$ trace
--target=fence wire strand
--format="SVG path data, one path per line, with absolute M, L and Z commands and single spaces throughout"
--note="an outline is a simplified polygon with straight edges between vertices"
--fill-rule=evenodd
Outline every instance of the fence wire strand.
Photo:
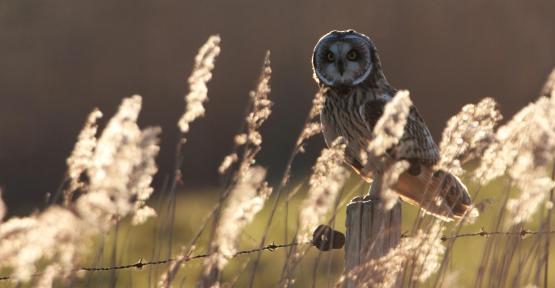
M 551 234 L 555 234 L 555 230 L 547 231 L 536 231 L 524 229 L 517 231 L 494 231 L 488 232 L 482 228 L 481 231 L 472 233 L 462 233 L 450 235 L 444 235 L 440 237 L 440 241 L 444 241 L 454 240 L 458 238 L 475 237 L 502 236 L 519 236 L 523 238 L 528 235 Z M 139 270 L 146 266 L 150 266 L 167 264 L 178 260 L 178 258 L 171 258 L 160 260 L 150 261 L 144 262 L 141 257 L 137 263 L 102 267 L 82 267 L 74 269 L 73 272 L 94 272 L 120 270 L 131 269 L 135 268 Z M 282 244 L 276 244 L 274 243 L 258 248 L 239 251 L 234 254 L 232 258 L 242 255 L 266 251 L 272 252 L 278 249 L 304 245 L 314 245 L 312 241 L 307 242 L 294 242 Z M 184 263 L 197 259 L 209 257 L 212 254 L 199 254 L 192 256 L 186 257 L 180 261 Z M 12 280 L 14 278 L 10 276 L 0 276 L 0 281 Z M 400 236 L 403 238 L 410 238 L 411 236 L 404 233 Z M 37 277 L 42 275 L 42 273 L 33 274 L 33 277 Z
M 139 270 L 146 266 L 161 265 L 170 263 L 179 259 L 177 258 L 170 258 L 161 260 L 151 261 L 144 262 L 141 257 L 138 262 L 131 264 L 118 265 L 114 266 L 98 267 L 82 267 L 72 270 L 72 272 L 79 272 L 83 271 L 88 272 L 110 271 L 117 270 L 131 269 L 135 268 Z M 273 243 L 259 248 L 239 251 L 232 256 L 232 258 L 242 255 L 265 251 L 273 252 L 277 249 L 303 245 L 312 245 L 312 242 L 293 242 L 291 243 L 281 244 L 277 244 Z M 204 258 L 211 256 L 211 254 L 200 254 L 198 255 L 190 256 L 180 260 L 184 263 L 197 259 Z M 10 276 L 0 276 L 0 281 L 4 281 L 14 279 Z M 42 273 L 32 274 L 33 277 L 37 277 L 42 275 Z
M 444 235 L 440 238 L 442 241 L 446 241 L 451 240 L 458 238 L 478 236 L 482 237 L 503 235 L 504 236 L 516 236 L 525 237 L 526 235 L 549 234 L 555 234 L 555 230 L 551 231 L 533 231 L 525 229 L 518 231 L 496 231 L 488 232 L 483 229 L 479 232 L 469 233 L 464 233 L 456 234 L 448 236 Z

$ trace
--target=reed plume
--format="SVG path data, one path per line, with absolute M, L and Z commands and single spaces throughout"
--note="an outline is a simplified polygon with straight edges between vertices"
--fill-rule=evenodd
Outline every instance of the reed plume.
M 547 194 L 555 185 L 552 179 L 546 173 L 554 159 L 555 149 L 555 122 L 551 121 L 555 118 L 555 103 L 554 90 L 548 91 L 549 97 L 543 95 L 536 101 L 528 105 L 518 112 L 509 122 L 498 129 L 493 142 L 485 151 L 481 164 L 475 172 L 475 177 L 484 184 L 506 173 L 520 189 L 521 193 L 517 198 L 509 199 L 506 205 L 507 210 L 511 215 L 509 223 L 516 224 L 529 220 L 545 198 Z
M 40 213 L 26 217 L 14 217 L 3 223 L 0 226 L 0 268 L 13 268 L 12 276 L 15 281 L 28 282 L 36 272 L 39 263 L 49 263 L 37 285 L 45 287 L 52 284 L 54 277 L 66 278 L 72 273 L 75 265 L 81 261 L 86 252 L 85 248 L 92 237 L 108 230 L 118 220 L 128 215 L 138 214 L 144 218 L 143 209 L 150 209 L 144 204 L 153 190 L 150 186 L 152 177 L 157 170 L 154 160 L 158 152 L 158 128 L 149 128 L 141 130 L 136 123 L 141 106 L 141 96 L 135 96 L 124 99 L 117 113 L 110 120 L 97 142 L 93 140 L 96 128 L 94 122 L 98 117 L 100 112 L 93 112 L 78 139 L 84 141 L 76 147 L 68 162 L 71 176 L 86 172 L 90 180 L 85 189 L 87 193 L 77 198 L 75 208 L 71 208 L 54 205 Z M 82 187 L 86 184 L 74 181 L 72 185 Z
M 320 121 L 319 120 L 319 116 L 325 101 L 324 95 L 326 88 L 320 88 L 315 95 L 312 101 L 312 105 L 308 115 L 307 120 L 300 135 L 297 140 L 296 145 L 301 152 L 304 152 L 303 144 L 307 140 L 312 137 L 319 134 L 322 130 Z
M 227 263 L 228 259 L 232 257 L 237 251 L 237 242 L 241 233 L 245 226 L 253 220 L 255 215 L 262 209 L 272 190 L 265 181 L 266 170 L 259 166 L 250 166 L 251 167 L 241 169 L 244 170 L 243 175 L 232 189 L 227 203 L 222 212 L 222 216 L 216 230 L 214 239 L 211 245 L 213 253 L 204 261 L 205 274 L 209 274 L 214 269 L 222 270 Z
M 7 211 L 7 207 L 3 200 L 3 191 L 0 187 L 0 225 L 3 222 L 4 218 L 6 215 Z
M 240 159 L 237 150 L 242 147 L 243 151 L 241 161 L 254 163 L 256 154 L 261 150 L 262 137 L 259 131 L 262 126 L 271 114 L 272 101 L 268 97 L 271 91 L 269 83 L 271 76 L 271 68 L 270 53 L 268 50 L 265 55 L 261 73 L 255 90 L 249 92 L 250 104 L 250 108 L 248 113 L 245 118 L 245 131 L 235 135 L 234 140 L 235 145 L 234 152 L 226 156 L 218 168 L 219 174 L 225 174 L 230 167 Z M 248 166 L 239 165 L 239 173 L 243 173 L 242 169 L 248 170 Z
M 259 166 L 255 166 L 255 157 L 261 149 L 262 137 L 259 131 L 262 126 L 270 116 L 272 103 L 269 99 L 271 70 L 270 54 L 268 50 L 265 56 L 261 73 L 256 88 L 249 93 L 250 102 L 249 111 L 245 118 L 244 131 L 234 137 L 236 151 L 225 157 L 217 172 L 224 175 L 235 162 L 239 161 L 238 166 L 232 178 L 228 189 L 223 193 L 220 202 L 224 204 L 222 213 L 215 218 L 216 224 L 214 234 L 211 241 L 209 250 L 210 256 L 205 259 L 203 266 L 203 276 L 198 285 L 206 287 L 217 287 L 219 283 L 219 273 L 225 266 L 228 260 L 236 252 L 236 243 L 243 228 L 252 221 L 255 215 L 261 210 L 272 191 L 265 180 L 266 170 Z M 176 263 L 160 278 L 159 286 L 165 287 L 169 286 L 181 263 Z M 241 146 L 243 150 L 240 157 L 237 151 Z
M 407 120 L 412 104 L 408 91 L 404 90 L 398 92 L 394 98 L 385 105 L 384 112 L 376 124 L 372 133 L 374 138 L 369 143 L 365 151 L 361 151 L 361 157 L 364 167 L 362 171 L 362 175 L 368 178 L 379 177 L 382 179 L 372 184 L 380 187 L 373 188 L 380 196 L 385 203 L 384 208 L 387 210 L 393 208 L 399 197 L 392 188 L 398 181 L 400 175 L 406 171 L 410 166 L 408 162 L 404 160 L 396 161 L 388 161 L 385 155 L 387 151 L 399 143 L 404 134 Z M 373 176 L 372 174 L 377 168 L 382 171 L 381 175 Z M 394 149 L 404 149 L 402 144 Z
M 223 269 L 228 260 L 236 251 L 235 245 L 242 230 L 263 207 L 265 202 L 271 194 L 272 190 L 265 181 L 266 170 L 258 166 L 253 166 L 256 162 L 255 157 L 261 149 L 262 137 L 259 131 L 262 126 L 270 116 L 272 103 L 269 99 L 271 70 L 270 54 L 268 50 L 265 56 L 261 73 L 256 88 L 249 93 L 250 101 L 250 110 L 245 119 L 245 131 L 235 136 L 236 149 L 242 146 L 243 150 L 240 162 L 233 178 L 227 202 L 218 221 L 213 239 L 210 245 L 211 256 L 204 263 L 203 286 L 217 285 L 216 275 Z M 233 159 L 239 159 L 234 152 L 226 157 L 219 170 L 223 174 L 233 163 Z
M 441 169 L 449 172 L 459 177 L 463 172 L 462 164 L 474 159 L 480 158 L 489 145 L 495 140 L 495 127 L 502 118 L 501 113 L 498 111 L 496 102 L 491 98 L 485 98 L 476 104 L 468 104 L 463 107 L 459 113 L 449 119 L 443 132 L 440 147 L 441 157 L 436 169 Z
M 73 193 L 79 189 L 85 187 L 86 183 L 81 180 L 81 176 L 91 167 L 93 155 L 97 142 L 96 136 L 98 128 L 97 120 L 103 116 L 99 109 L 94 109 L 89 115 L 77 139 L 77 141 L 71 154 L 66 161 L 68 168 L 67 176 L 69 177 L 69 182 L 68 186 L 64 192 L 64 199 L 65 205 L 69 205 L 72 200 Z
M 187 133 L 189 131 L 190 125 L 195 119 L 204 116 L 205 110 L 203 103 L 208 100 L 207 93 L 208 93 L 207 82 L 211 80 L 215 61 L 220 52 L 220 37 L 217 35 L 212 35 L 200 49 L 195 58 L 195 62 L 192 74 L 188 79 L 189 87 L 189 92 L 185 97 L 186 107 L 185 112 L 179 120 L 178 122 L 178 126 L 183 134 Z
M 403 90 L 398 92 L 392 100 L 386 104 L 382 115 L 374 127 L 372 140 L 368 146 L 368 152 L 369 152 L 378 157 L 383 156 L 388 149 L 398 144 L 404 133 L 404 130 L 412 103 L 411 99 L 410 101 L 409 91 Z M 402 149 L 402 144 L 400 148 Z
M 77 209 L 86 220 L 93 225 L 98 226 L 101 230 L 106 231 L 112 226 L 114 221 L 130 213 L 137 215 L 132 222 L 139 224 L 145 220 L 145 216 L 154 216 L 151 209 L 145 207 L 145 202 L 149 197 L 153 190 L 150 186 L 153 176 L 157 170 L 155 159 L 159 151 L 158 140 L 159 128 L 148 128 L 142 131 L 136 123 L 141 107 L 141 96 L 135 96 L 124 99 L 117 113 L 112 118 L 98 140 L 91 167 L 88 171 L 90 181 L 89 192 L 78 199 L 76 205 Z
M 43 270 L 42 274 L 36 284 L 36 288 L 48 288 L 53 287 L 54 281 L 58 273 L 61 270 L 58 264 L 53 264 L 48 266 Z
M 303 202 L 302 209 L 299 216 L 300 226 L 300 230 L 297 237 L 299 242 L 305 242 L 309 240 L 312 232 L 327 213 L 331 211 L 335 202 L 337 196 L 350 174 L 347 169 L 343 167 L 343 163 L 344 153 L 346 146 L 342 138 L 338 138 L 332 143 L 331 147 L 322 150 L 321 154 L 313 168 L 313 172 L 310 178 L 309 183 L 310 187 L 306 198 Z
M 380 197 L 384 204 L 383 208 L 387 211 L 393 208 L 398 202 L 399 196 L 392 187 L 397 183 L 400 176 L 410 167 L 410 162 L 403 160 L 395 162 L 387 167 L 383 174 L 382 181 L 380 184 Z
M 39 214 L 27 217 L 14 217 L 0 225 L 0 256 L 2 260 L 0 264 L 1 268 L 9 267 L 13 269 L 11 276 L 17 281 L 28 282 L 36 272 L 39 261 L 49 261 L 60 264 L 59 274 L 66 278 L 71 272 L 75 264 L 79 259 L 80 248 L 87 242 L 83 241 L 89 237 L 94 230 L 89 228 L 81 218 L 70 210 L 58 206 L 54 206 Z

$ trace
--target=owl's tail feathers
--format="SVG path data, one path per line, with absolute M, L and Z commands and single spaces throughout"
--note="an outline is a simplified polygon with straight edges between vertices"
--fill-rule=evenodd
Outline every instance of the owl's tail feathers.
M 401 175 L 396 185 L 391 187 L 398 193 L 401 199 L 413 205 L 420 206 L 425 212 L 445 221 L 450 221 L 461 218 L 470 208 L 472 203 L 466 187 L 459 178 L 445 171 L 441 170 L 434 171 L 426 167 L 421 167 L 423 168 L 420 174 L 416 176 L 406 172 Z

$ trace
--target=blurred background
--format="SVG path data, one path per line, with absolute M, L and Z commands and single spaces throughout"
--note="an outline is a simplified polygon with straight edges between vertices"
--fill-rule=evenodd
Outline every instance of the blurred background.
M 536 98 L 543 82 L 555 63 L 555 2 L 551 0 L 507 1 L 430 1 L 361 0 L 357 1 L 276 1 L 269 3 L 258 1 L 155 1 L 133 0 L 107 1 L 59 1 L 0 0 L 0 185 L 11 214 L 27 214 L 43 202 L 47 193 L 56 191 L 65 171 L 65 161 L 88 113 L 96 106 L 105 113 L 104 121 L 114 113 L 122 98 L 134 94 L 143 95 L 144 104 L 140 122 L 143 126 L 159 125 L 163 128 L 161 153 L 157 160 L 160 168 L 155 184 L 160 185 L 173 166 L 178 131 L 176 123 L 184 109 L 183 95 L 187 93 L 187 78 L 192 68 L 193 57 L 209 35 L 218 33 L 222 38 L 222 50 L 210 83 L 206 117 L 193 124 L 183 168 L 185 185 L 191 192 L 218 185 L 217 166 L 232 147 L 232 138 L 240 126 L 248 93 L 256 83 L 265 50 L 271 50 L 273 74 L 271 99 L 275 102 L 272 116 L 263 129 L 264 144 L 258 161 L 270 169 L 270 177 L 277 178 L 283 171 L 286 159 L 308 111 L 316 86 L 312 78 L 310 59 L 313 47 L 320 36 L 333 29 L 353 28 L 372 37 L 378 47 L 387 77 L 394 86 L 408 90 L 438 142 L 445 122 L 465 104 L 490 96 L 498 101 L 505 118 L 509 118 L 525 104 Z M 312 148 L 295 163 L 294 176 L 308 170 L 323 143 L 320 136 L 311 141 Z

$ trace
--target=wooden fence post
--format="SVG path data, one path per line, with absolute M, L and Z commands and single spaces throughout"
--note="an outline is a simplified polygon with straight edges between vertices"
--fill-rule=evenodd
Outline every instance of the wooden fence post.
M 398 202 L 390 211 L 385 211 L 383 208 L 384 201 L 379 197 L 379 191 L 381 184 L 379 178 L 374 180 L 370 189 L 370 195 L 369 199 L 363 199 L 360 197 L 355 197 L 347 207 L 346 218 L 345 268 L 345 273 L 347 273 L 357 266 L 373 259 L 379 258 L 387 253 L 390 249 L 395 247 L 400 242 L 401 232 L 401 206 Z M 355 281 L 347 279 L 344 287 L 357 287 L 364 286 L 364 283 L 358 283 Z M 402 280 L 399 278 L 395 287 L 400 287 Z

